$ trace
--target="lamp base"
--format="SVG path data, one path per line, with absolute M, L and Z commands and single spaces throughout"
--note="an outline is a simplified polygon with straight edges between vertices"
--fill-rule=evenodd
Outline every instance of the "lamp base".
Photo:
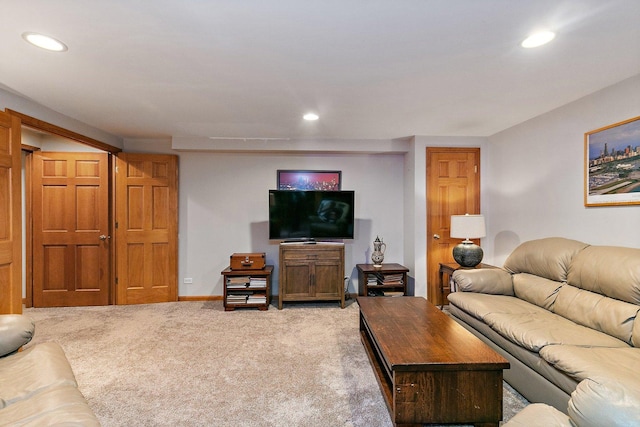
M 474 267 L 478 265 L 482 261 L 483 255 L 483 251 L 481 247 L 475 244 L 471 240 L 466 240 L 454 247 L 453 252 L 453 256 L 455 261 L 462 267 Z

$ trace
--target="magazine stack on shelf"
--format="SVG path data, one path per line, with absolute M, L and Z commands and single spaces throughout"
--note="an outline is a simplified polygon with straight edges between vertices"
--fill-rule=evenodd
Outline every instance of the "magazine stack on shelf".
M 247 299 L 247 304 L 265 304 L 266 302 L 266 294 L 252 293 L 254 294 L 249 295 Z
M 383 292 L 383 296 L 392 297 L 400 296 L 404 296 L 404 292 L 403 291 L 389 290 L 384 290 Z
M 378 285 L 378 275 L 376 274 L 368 274 L 367 277 L 367 282 L 368 286 L 374 286 Z
M 234 277 L 227 277 L 227 289 L 243 289 L 249 286 L 251 280 L 249 276 L 236 276 Z
M 380 274 L 379 277 L 379 281 L 380 285 L 403 285 L 403 275 L 401 274 Z
M 248 287 L 249 289 L 256 288 L 266 288 L 267 282 L 267 281 L 266 277 L 254 277 L 253 275 L 250 279 Z
M 240 292 L 235 292 L 232 294 L 228 294 L 227 293 L 226 300 L 228 304 L 247 304 L 247 300 L 252 294 L 253 293 L 249 291 L 247 292 L 238 291 Z

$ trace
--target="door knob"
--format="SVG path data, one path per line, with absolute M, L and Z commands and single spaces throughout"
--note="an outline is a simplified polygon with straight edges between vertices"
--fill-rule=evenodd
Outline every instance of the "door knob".
M 435 234 L 434 233 L 433 238 L 436 240 L 440 239 L 440 235 L 439 234 Z
M 104 235 L 100 235 L 99 238 L 100 240 L 104 241 L 111 238 L 109 237 L 111 236 Z

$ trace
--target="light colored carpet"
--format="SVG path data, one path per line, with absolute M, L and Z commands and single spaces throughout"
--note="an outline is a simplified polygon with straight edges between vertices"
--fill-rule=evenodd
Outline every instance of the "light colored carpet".
M 225 312 L 221 302 L 182 302 L 146 305 L 66 308 L 26 309 L 24 313 L 36 321 L 36 334 L 29 346 L 46 341 L 57 341 L 64 348 L 82 391 L 103 426 L 349 426 L 386 427 L 392 425 L 385 403 L 360 340 L 357 304 L 351 299 L 343 310 L 336 304 L 287 304 L 281 312 L 273 306 L 267 311 L 248 309 Z M 526 401 L 506 385 L 504 397 L 506 421 L 526 405 Z

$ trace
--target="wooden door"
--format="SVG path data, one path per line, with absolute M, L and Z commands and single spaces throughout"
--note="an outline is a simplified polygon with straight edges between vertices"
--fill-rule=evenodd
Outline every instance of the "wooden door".
M 33 244 L 33 301 L 35 307 L 104 305 L 109 303 L 110 266 L 108 153 L 59 153 L 35 152 L 33 156 L 32 192 Z
M 21 227 L 21 160 L 20 119 L 0 111 L 0 314 L 22 314 L 22 308 Z
M 118 153 L 116 161 L 116 210 L 116 304 L 135 304 L 177 301 L 177 226 L 178 222 L 177 169 L 177 156 L 169 155 Z
M 427 148 L 426 172 L 427 178 L 426 190 L 427 194 L 427 276 L 428 280 L 427 293 L 428 300 L 434 304 L 439 305 L 446 301 L 446 291 L 443 299 L 440 292 L 438 275 L 439 263 L 444 262 L 454 262 L 452 254 L 453 247 L 459 243 L 461 239 L 451 239 L 449 227 L 451 215 L 480 213 L 480 148 Z

